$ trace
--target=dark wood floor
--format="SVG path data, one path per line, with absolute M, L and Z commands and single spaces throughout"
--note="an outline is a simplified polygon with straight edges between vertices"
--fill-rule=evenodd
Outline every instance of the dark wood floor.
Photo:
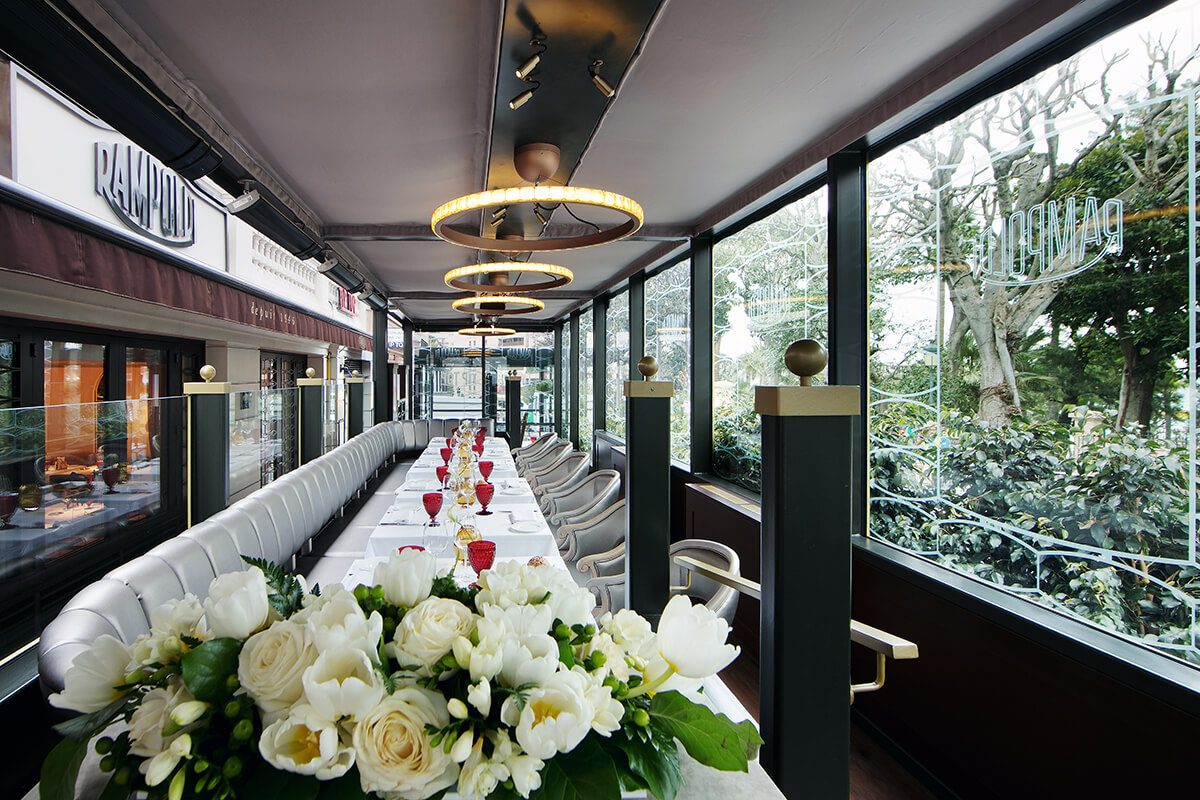
M 850 800 L 935 800 L 935 796 L 910 774 L 870 735 L 856 726 L 851 727 Z M 719 675 L 725 683 L 755 719 L 759 720 L 758 664 L 743 655 Z

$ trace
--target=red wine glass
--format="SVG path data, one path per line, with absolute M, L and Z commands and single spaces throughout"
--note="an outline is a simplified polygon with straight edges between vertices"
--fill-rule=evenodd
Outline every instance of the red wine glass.
M 441 448 L 439 452 L 444 464 L 448 465 L 452 454 L 451 448 L 445 447 L 446 448 Z
M 115 486 L 118 482 L 119 474 L 119 470 L 114 466 L 107 466 L 101 472 L 103 480 L 107 487 L 107 493 L 115 493 Z
M 473 452 L 478 456 L 482 457 L 484 450 L 483 444 L 477 444 L 472 447 Z
M 487 510 L 488 505 L 494 497 L 495 488 L 494 484 L 483 482 L 479 482 L 476 486 L 476 497 L 479 501 L 482 507 L 479 515 L 490 515 L 495 513 Z
M 7 529 L 12 527 L 10 521 L 18 506 L 18 494 L 13 492 L 0 493 L 0 523 L 0 528 Z
M 494 562 L 496 550 L 496 543 L 488 540 L 477 540 L 467 543 L 468 559 L 477 576 L 483 571 L 491 568 Z
M 430 523 L 436 522 L 436 517 L 443 505 L 443 494 L 439 491 L 437 492 L 425 492 L 422 496 L 422 501 L 425 511 L 430 517 Z
M 420 545 L 403 545 L 399 547 L 398 546 L 397 551 L 402 553 L 406 550 L 410 549 L 423 552 L 427 549 Z
M 478 467 L 481 475 L 486 483 L 490 484 L 490 476 L 494 467 L 494 462 L 489 460 L 480 460 L 478 463 Z
M 453 446 L 453 437 L 446 437 L 445 439 L 447 449 L 448 448 L 452 448 Z
M 447 465 L 436 466 L 435 472 L 440 485 L 444 489 L 446 485 L 449 469 Z

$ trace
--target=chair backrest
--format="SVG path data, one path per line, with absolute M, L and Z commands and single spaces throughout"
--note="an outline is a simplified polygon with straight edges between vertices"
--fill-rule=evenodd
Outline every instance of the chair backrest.
M 543 435 L 533 442 L 527 445 L 519 447 L 514 451 L 514 457 L 519 464 L 523 463 L 541 454 L 545 449 L 558 440 L 558 434 L 552 431 Z
M 587 477 L 591 466 L 588 454 L 584 453 L 572 454 L 575 466 L 562 479 L 552 483 L 548 482 L 541 484 L 539 504 L 544 513 L 550 513 L 552 506 L 550 501 L 554 498 L 568 494 L 583 480 Z
M 533 482 L 542 474 L 571 452 L 573 446 L 568 442 L 559 442 L 550 446 L 542 453 L 526 462 L 523 471 L 525 477 Z
M 670 556 L 687 556 L 712 565 L 736 575 L 740 575 L 740 559 L 736 551 L 727 545 L 714 541 L 698 539 L 685 539 L 671 544 Z M 691 583 L 684 593 L 696 600 L 703 600 L 712 611 L 732 625 L 737 606 L 739 593 L 733 589 L 696 573 L 691 573 Z M 687 582 L 689 571 L 671 562 L 671 582 L 673 586 L 682 586 Z
M 611 469 L 597 471 L 587 476 L 568 492 L 550 499 L 548 520 L 552 527 L 576 523 L 584 520 L 617 499 L 620 492 L 620 473 Z
M 577 473 L 581 465 L 587 466 L 591 458 L 585 453 L 568 451 L 565 457 L 560 458 L 530 478 L 530 482 L 536 494 L 544 494 L 549 487 L 558 485 L 573 474 Z
M 609 550 L 625 540 L 626 532 L 625 509 L 625 501 L 621 500 L 597 511 L 591 516 L 576 523 L 559 527 L 556 532 L 560 553 L 568 565 L 573 565 L 581 558 Z

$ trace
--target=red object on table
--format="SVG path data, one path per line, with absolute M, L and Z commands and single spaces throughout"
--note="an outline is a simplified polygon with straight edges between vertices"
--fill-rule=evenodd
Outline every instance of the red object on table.
M 0 494 L 0 522 L 3 526 L 7 527 L 18 506 L 18 497 L 17 493 L 7 492 Z
M 420 545 L 404 545 L 399 547 L 398 548 L 398 552 L 402 552 L 408 549 L 412 549 L 423 552 L 426 548 Z
M 484 448 L 482 444 L 477 444 L 472 447 L 472 449 L 477 456 L 482 456 L 483 452 L 484 452 Z
M 451 448 L 447 447 L 445 448 L 441 448 L 439 452 L 444 462 L 447 466 L 452 454 Z
M 482 460 L 478 462 L 479 471 L 485 482 L 490 483 L 489 479 L 494 467 L 494 462 L 489 460 Z
M 446 440 L 445 438 L 447 448 L 452 448 L 453 446 L 453 437 L 446 437 Z
M 488 505 L 494 497 L 495 485 L 485 482 L 479 482 L 475 488 L 477 498 L 481 504 L 482 508 L 480 515 L 489 515 L 493 513 L 487 510 Z
M 496 547 L 495 542 L 487 540 L 476 540 L 468 543 L 468 559 L 472 567 L 478 575 L 484 570 L 490 569 L 494 562 Z
M 448 474 L 448 465 L 437 466 L 435 470 L 439 482 L 444 488 Z
M 486 431 L 481 428 L 475 436 L 476 443 L 482 444 L 484 442 L 486 435 Z
M 436 521 L 436 517 L 443 505 L 443 494 L 438 490 L 437 492 L 425 492 L 422 496 L 422 501 L 425 511 L 429 514 L 431 523 Z

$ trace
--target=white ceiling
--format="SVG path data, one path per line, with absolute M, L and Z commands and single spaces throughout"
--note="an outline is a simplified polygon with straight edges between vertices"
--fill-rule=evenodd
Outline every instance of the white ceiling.
M 433 207 L 450 197 L 480 189 L 487 163 L 501 0 L 439 0 L 432 2 L 381 0 L 181 0 L 99 0 L 118 18 L 133 22 L 134 38 L 149 39 L 206 98 L 233 130 L 327 224 L 427 223 Z M 668 0 L 596 134 L 573 182 L 628 194 L 644 205 L 647 225 L 695 225 L 798 152 L 920 75 L 927 66 L 1016 12 L 1026 0 Z M 444 270 L 474 260 L 473 253 L 438 242 L 353 242 L 349 247 L 395 291 L 441 291 Z M 595 290 L 660 245 L 647 242 L 628 242 L 553 256 L 577 272 L 576 290 Z M 447 301 L 400 301 L 402 312 L 422 319 L 451 317 Z M 555 316 L 572 303 L 556 301 L 541 317 Z

